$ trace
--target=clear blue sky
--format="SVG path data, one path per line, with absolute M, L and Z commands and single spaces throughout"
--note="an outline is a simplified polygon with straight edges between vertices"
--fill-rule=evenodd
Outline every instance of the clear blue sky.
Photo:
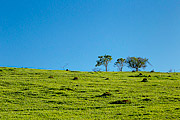
M 0 0 L 0 66 L 17 67 L 42 68 L 45 69 L 62 69 L 62 67 L 68 63 L 67 67 L 71 70 L 90 71 L 95 67 L 96 61 L 98 56 L 107 54 L 112 55 L 113 59 L 109 66 L 110 71 L 118 70 L 112 66 L 117 58 L 132 56 L 149 58 L 149 60 L 153 66 L 149 66 L 144 70 L 151 70 L 168 72 L 171 69 L 176 69 L 180 71 L 180 9 L 180 0 Z M 130 70 L 132 69 L 126 68 L 124 70 Z

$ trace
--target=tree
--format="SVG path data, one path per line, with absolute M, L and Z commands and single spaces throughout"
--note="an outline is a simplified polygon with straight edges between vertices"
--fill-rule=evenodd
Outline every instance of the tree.
M 95 61 L 98 63 L 95 65 L 96 67 L 99 66 L 104 65 L 107 73 L 107 68 L 109 63 L 112 59 L 112 56 L 108 55 L 103 55 L 105 56 L 98 56 L 99 60 Z
M 121 58 L 117 59 L 117 60 L 114 64 L 117 68 L 118 66 L 119 71 L 122 71 L 123 68 L 125 63 L 126 63 L 126 59 L 122 58 Z
M 126 62 L 128 65 L 128 67 L 133 68 L 135 68 L 137 72 L 138 70 L 139 72 L 139 68 L 143 68 L 147 67 L 147 63 L 151 65 L 148 61 L 148 59 L 146 58 L 136 57 L 138 58 L 134 57 L 128 57 L 126 61 Z

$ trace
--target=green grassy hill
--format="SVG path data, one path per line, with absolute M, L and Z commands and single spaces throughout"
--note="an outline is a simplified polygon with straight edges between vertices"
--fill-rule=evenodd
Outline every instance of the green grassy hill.
M 25 119 L 40 120 L 46 119 L 51 120 L 55 119 L 66 120 L 70 119 L 77 120 L 94 120 L 92 119 L 101 120 L 106 120 L 115 119 L 119 120 L 145 119 L 164 120 L 166 119 L 175 120 L 180 119 L 180 73 L 168 73 L 133 72 L 86 72 L 72 71 L 50 70 L 29 69 L 21 68 L 0 68 L 0 119 Z M 145 78 L 149 79 L 146 83 L 141 81 Z M 74 77 L 79 78 L 74 80 Z M 142 73 L 142 75 L 138 74 Z

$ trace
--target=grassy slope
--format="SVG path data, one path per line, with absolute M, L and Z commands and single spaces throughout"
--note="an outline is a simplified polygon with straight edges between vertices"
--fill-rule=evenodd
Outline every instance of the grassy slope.
M 141 72 L 143 76 L 138 76 L 138 72 L 133 73 L 131 72 L 92 72 L 65 71 L 45 70 L 14 68 L 0 68 L 0 119 L 64 119 L 102 119 L 100 120 L 109 119 L 160 119 L 180 119 L 180 73 L 155 73 Z M 118 100 L 128 100 L 132 103 L 124 104 L 110 104 L 110 103 Z M 140 82 L 144 77 L 149 75 L 153 76 L 148 78 L 148 82 Z M 111 96 L 100 96 L 106 92 L 110 92 Z M 74 77 L 78 77 L 78 80 L 73 80 Z M 53 78 L 49 78 L 49 76 L 53 76 Z M 105 79 L 109 77 L 109 81 Z

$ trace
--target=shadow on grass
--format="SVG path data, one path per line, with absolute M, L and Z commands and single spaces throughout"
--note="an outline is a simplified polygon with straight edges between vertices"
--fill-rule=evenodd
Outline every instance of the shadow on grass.
M 108 92 L 103 93 L 102 95 L 98 95 L 94 97 L 105 97 L 113 95 L 112 94 Z
M 115 101 L 109 103 L 111 104 L 130 104 L 132 102 L 129 100 L 119 100 Z
M 130 75 L 132 76 L 127 76 L 130 77 L 149 77 L 145 75 Z

